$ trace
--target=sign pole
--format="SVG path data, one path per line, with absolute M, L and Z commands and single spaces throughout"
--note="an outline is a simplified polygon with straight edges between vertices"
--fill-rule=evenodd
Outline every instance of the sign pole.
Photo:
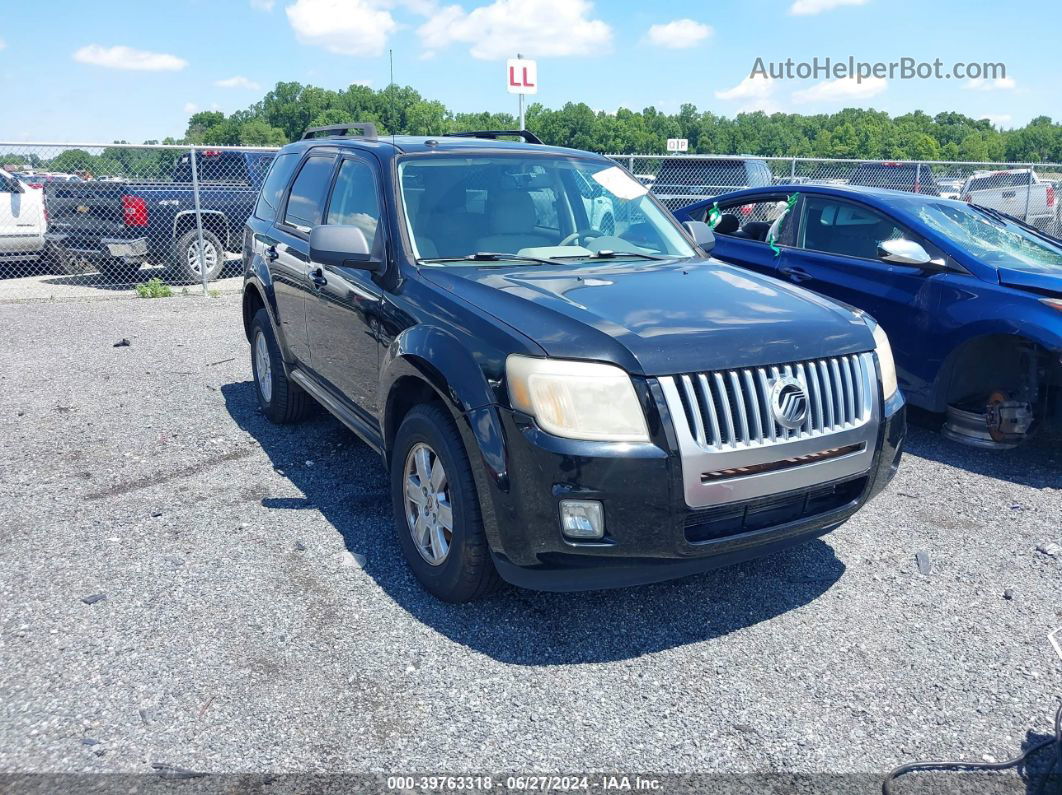
M 523 92 L 518 95 L 519 119 L 519 129 L 522 130 L 526 129 L 525 124 Z M 517 58 L 518 60 L 523 58 L 522 54 L 518 53 Z

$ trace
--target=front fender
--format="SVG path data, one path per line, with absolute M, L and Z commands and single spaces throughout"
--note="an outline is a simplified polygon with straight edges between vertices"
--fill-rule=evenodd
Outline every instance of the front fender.
M 956 367 L 970 347 L 990 338 L 1011 339 L 1017 342 L 1025 342 L 1034 344 L 1054 355 L 1062 363 L 1062 314 L 1043 306 L 1039 311 L 1021 313 L 1009 318 L 996 318 L 970 323 L 955 330 L 945 338 L 948 353 L 938 370 L 933 383 L 931 398 L 932 405 L 931 410 L 942 411 L 946 408 L 946 394 Z M 1060 317 L 1040 316 L 1040 312 L 1054 312 Z
M 500 549 L 501 542 L 495 510 L 495 494 L 509 491 L 506 441 L 497 403 L 497 394 L 484 371 L 484 365 L 492 372 L 491 378 L 500 385 L 500 373 L 504 368 L 504 360 L 495 361 L 489 357 L 483 365 L 450 334 L 436 327 L 417 326 L 406 330 L 389 347 L 381 364 L 381 375 L 377 405 L 383 407 L 382 428 L 384 432 L 385 457 L 390 461 L 390 450 L 397 424 L 395 414 L 401 404 L 401 380 L 411 378 L 428 385 L 447 406 L 461 436 L 468 455 L 479 499 L 485 531 L 493 549 Z
M 462 414 L 498 402 L 498 393 L 488 382 L 483 369 L 489 369 L 492 377 L 500 380 L 504 367 L 504 359 L 486 356 L 481 363 L 449 332 L 434 326 L 417 325 L 402 332 L 389 346 L 381 363 L 381 375 L 377 405 L 385 407 L 393 384 L 404 375 L 416 375 L 431 385 L 447 402 L 454 414 Z

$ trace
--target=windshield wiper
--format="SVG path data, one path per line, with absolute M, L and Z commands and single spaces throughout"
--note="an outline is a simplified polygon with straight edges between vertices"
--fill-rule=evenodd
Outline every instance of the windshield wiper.
M 553 260 L 537 257 L 501 252 L 477 252 L 466 256 L 458 257 L 420 258 L 417 262 L 428 263 L 459 262 L 463 261 L 474 262 L 492 262 L 513 261 L 552 265 L 557 264 Z
M 1051 243 L 1057 244 L 1059 238 L 1053 236 L 1044 230 L 1040 229 L 1017 217 L 990 207 L 972 203 L 968 206 L 997 221 L 1014 224 L 1030 234 L 1045 240 Z
M 640 252 L 628 251 L 617 251 L 608 249 L 604 249 L 600 251 L 585 255 L 572 255 L 560 256 L 555 259 L 611 259 L 621 257 L 634 257 L 651 260 L 661 260 L 669 258 L 664 256 Z
M 970 203 L 968 206 L 993 219 L 1004 222 L 1011 221 L 1018 221 L 1018 219 L 1001 212 L 993 208 L 988 207 L 973 203 Z

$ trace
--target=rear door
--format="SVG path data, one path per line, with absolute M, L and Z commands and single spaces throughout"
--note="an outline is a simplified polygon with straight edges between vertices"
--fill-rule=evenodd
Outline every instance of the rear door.
M 309 233 L 313 226 L 320 225 L 337 158 L 334 153 L 318 153 L 313 149 L 301 164 L 272 231 L 272 237 L 263 248 L 262 255 L 269 266 L 276 302 L 277 322 L 292 355 L 303 365 L 310 366 L 310 348 L 306 322 L 307 300 L 315 295 L 310 276 Z
M 928 361 L 926 338 L 933 330 L 935 312 L 940 300 L 939 280 L 948 274 L 937 271 L 886 262 L 878 257 L 878 245 L 883 241 L 903 237 L 921 243 L 932 257 L 944 259 L 944 255 L 931 243 L 880 212 L 860 203 L 823 195 L 804 194 L 796 209 L 800 218 L 794 246 L 783 250 L 778 263 L 778 275 L 814 291 L 850 304 L 871 314 L 888 333 L 895 356 L 901 385 L 909 390 L 920 391 L 925 387 L 928 374 L 936 372 L 936 364 Z
M 379 377 L 380 317 L 385 293 L 369 271 L 353 267 L 324 265 L 310 261 L 310 279 L 314 292 L 307 302 L 307 322 L 313 371 L 335 392 L 352 403 L 368 422 L 375 423 Z M 375 161 L 369 155 L 343 154 L 322 223 L 329 225 L 352 225 L 362 230 L 375 261 L 385 261 L 385 237 L 380 225 L 382 200 Z
M 785 193 L 772 193 L 750 198 L 719 203 L 720 219 L 715 228 L 716 242 L 711 255 L 723 260 L 767 275 L 776 276 L 779 263 L 778 253 L 795 241 L 796 214 L 791 211 L 786 213 L 787 197 Z M 771 247 L 770 234 L 773 230 L 775 248 Z M 709 206 L 701 220 L 708 220 Z

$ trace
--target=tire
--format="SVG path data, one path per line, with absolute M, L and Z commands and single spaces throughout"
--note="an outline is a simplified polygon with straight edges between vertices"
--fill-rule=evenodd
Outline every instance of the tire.
M 181 282 L 198 283 L 203 280 L 198 265 L 198 230 L 193 228 L 181 234 L 175 243 L 171 268 L 174 280 Z M 202 233 L 205 256 L 207 263 L 207 280 L 212 281 L 219 277 L 225 266 L 225 251 L 223 243 L 213 231 L 204 229 Z
M 305 416 L 310 406 L 310 396 L 287 377 L 277 341 L 267 312 L 264 308 L 257 311 L 251 325 L 251 363 L 257 399 L 260 407 L 268 419 L 276 424 L 287 424 L 296 422 Z
M 408 564 L 423 587 L 442 601 L 456 603 L 473 601 L 494 591 L 502 584 L 491 558 L 469 460 L 459 433 L 448 413 L 439 407 L 431 404 L 416 406 L 407 414 L 397 433 L 391 457 L 391 486 L 398 540 Z M 414 537 L 414 528 L 418 526 L 411 515 L 425 516 L 433 505 L 443 527 L 448 506 L 450 518 L 450 532 L 446 554 L 441 560 L 429 561 L 431 551 L 423 552 L 430 544 L 420 544 Z M 406 481 L 412 485 L 415 479 L 406 473 L 417 474 L 416 457 L 425 447 L 429 452 L 429 461 L 441 464 L 445 477 L 444 485 L 436 493 L 431 477 L 427 486 L 429 494 L 420 493 L 425 508 L 422 512 L 417 504 L 407 500 Z M 432 536 L 430 529 L 420 534 L 421 538 Z
M 83 274 L 91 270 L 84 262 L 70 254 L 66 249 L 54 247 L 47 247 L 42 255 L 42 260 L 49 273 L 60 275 L 78 275 Z
M 137 280 L 137 275 L 140 269 L 140 263 L 129 263 L 119 260 L 112 260 L 99 263 L 99 269 L 104 281 L 108 284 L 119 285 L 134 284 Z

